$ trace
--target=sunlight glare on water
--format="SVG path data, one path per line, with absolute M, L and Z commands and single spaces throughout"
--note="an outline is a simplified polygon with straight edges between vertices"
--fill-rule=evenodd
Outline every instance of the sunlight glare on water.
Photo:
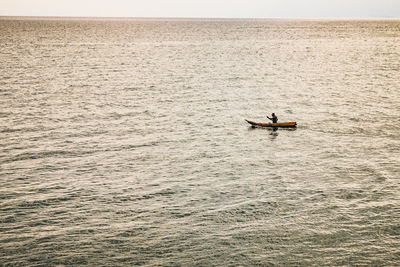
M 6 265 L 107 265 L 118 266 L 137 265 L 150 266 L 205 265 L 220 266 L 283 265 L 379 265 L 394 266 L 400 264 L 399 190 L 400 153 L 400 97 L 399 93 L 400 67 L 400 20 L 351 21 L 329 20 L 123 20 L 1 19 L 0 24 L 0 173 L 2 185 L 0 189 L 0 261 Z M 265 122 L 272 112 L 278 114 L 279 122 L 297 121 L 297 129 L 251 129 L 244 119 Z

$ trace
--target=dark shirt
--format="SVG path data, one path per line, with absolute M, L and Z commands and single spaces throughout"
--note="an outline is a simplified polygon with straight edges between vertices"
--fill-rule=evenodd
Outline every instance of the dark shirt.
M 267 116 L 268 119 L 272 120 L 273 123 L 277 123 L 278 119 L 277 116 L 273 115 L 275 116 L 271 116 L 273 117 L 271 118 Z

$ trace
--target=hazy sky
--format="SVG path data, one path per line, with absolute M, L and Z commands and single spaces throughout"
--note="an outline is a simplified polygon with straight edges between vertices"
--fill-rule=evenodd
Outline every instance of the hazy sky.
M 239 18 L 329 18 L 360 18 L 379 17 L 400 18 L 400 0 L 0 0 L 0 16 L 95 16 L 118 17 L 196 17 Z

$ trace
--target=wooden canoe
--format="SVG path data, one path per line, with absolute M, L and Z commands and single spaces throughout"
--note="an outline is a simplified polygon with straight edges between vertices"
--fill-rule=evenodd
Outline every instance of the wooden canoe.
M 292 128 L 296 127 L 297 123 L 295 122 L 291 122 L 273 123 L 260 123 L 247 120 L 246 121 L 254 127 L 269 127 L 276 128 L 274 127 L 287 128 Z

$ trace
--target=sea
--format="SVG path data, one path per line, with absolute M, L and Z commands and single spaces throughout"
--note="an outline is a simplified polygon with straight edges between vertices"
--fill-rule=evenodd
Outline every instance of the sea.
M 400 19 L 355 20 L 325 19 L 241 19 L 35 18 L 1 17 L 0 25 L 0 266 L 400 266 Z M 279 122 L 297 121 L 297 129 L 251 128 L 245 119 L 266 123 L 271 113 L 276 113 Z

